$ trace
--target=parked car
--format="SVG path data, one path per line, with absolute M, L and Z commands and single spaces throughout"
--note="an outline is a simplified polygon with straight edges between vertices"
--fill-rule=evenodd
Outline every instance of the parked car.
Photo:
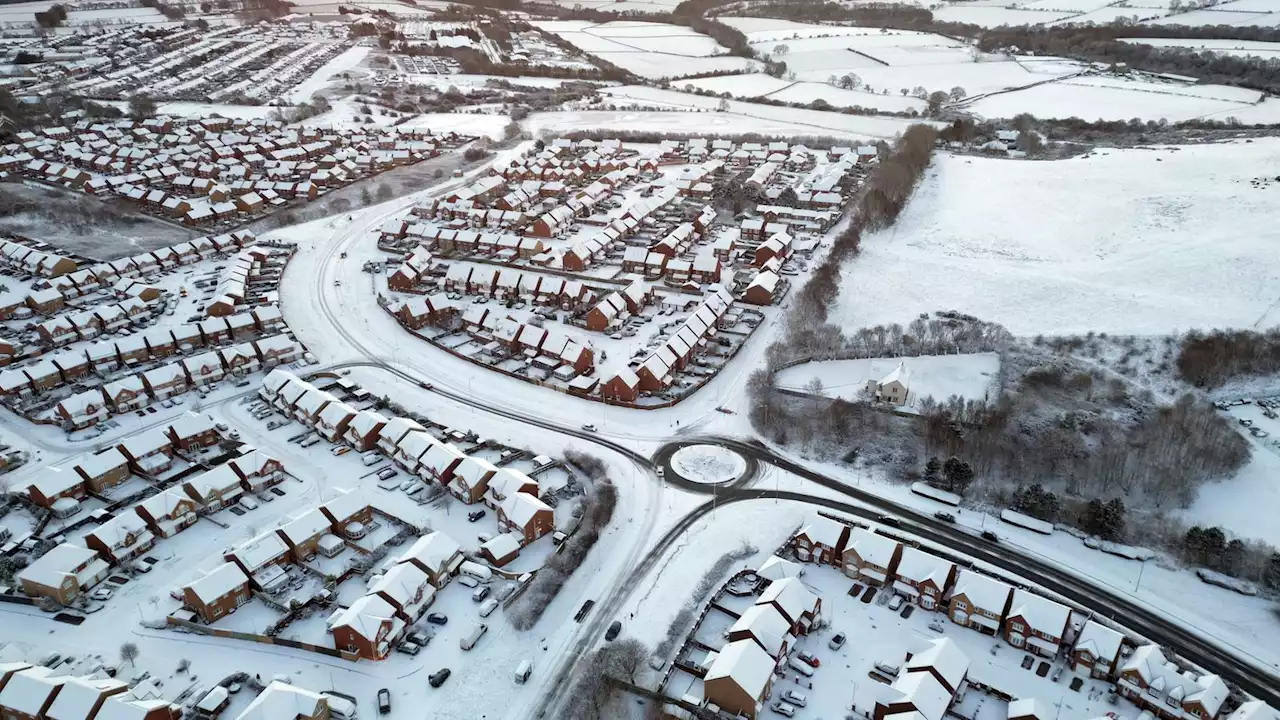
M 245 496 L 240 499 L 239 505 L 246 510 L 252 511 L 258 508 L 258 504 L 252 497 Z
M 444 668 L 429 676 L 429 683 L 432 688 L 439 688 L 450 676 L 452 671 L 448 668 Z
M 395 649 L 398 652 L 412 656 L 417 655 L 421 648 L 418 644 L 406 640 L 398 644 Z
M 820 667 L 820 660 L 815 656 L 810 653 L 803 651 L 797 653 L 797 658 L 803 662 L 815 668 Z
M 839 650 L 845 643 L 848 637 L 842 632 L 838 632 L 833 636 L 829 642 L 829 647 L 834 650 Z
M 378 707 L 381 714 L 386 714 L 390 712 L 391 708 L 390 692 L 384 688 L 378 691 L 377 696 Z
M 888 604 L 889 610 L 897 612 L 902 607 L 904 600 L 901 595 L 895 594 L 890 600 Z
M 446 615 L 439 613 L 429 613 L 426 618 L 427 622 L 431 624 L 442 626 L 447 624 L 448 620 Z
M 474 590 L 472 596 L 473 602 L 482 602 L 487 599 L 491 591 L 490 587 L 486 585 L 482 585 Z
M 377 476 L 380 480 L 387 480 L 398 475 L 398 471 L 394 468 L 388 467 L 378 471 Z
M 112 596 L 112 590 L 105 587 L 101 587 L 94 590 L 90 595 L 91 598 L 96 600 L 103 601 L 109 600 Z
M 382 461 L 382 456 L 375 451 L 370 451 L 362 454 L 362 461 L 364 465 L 369 466 L 375 465 Z
M 350 452 L 351 448 L 347 446 L 336 446 L 331 451 L 332 455 L 337 456 L 341 456 L 346 454 Z
M 486 512 L 484 509 L 479 509 L 468 513 L 468 518 L 469 522 L 475 522 L 479 520 L 485 516 Z
M 587 432 L 596 432 L 597 428 L 594 424 L 582 424 L 581 429 Z
M 773 703 L 772 710 L 776 713 L 788 717 L 795 717 L 796 707 L 780 700 Z
M 806 696 L 793 690 L 786 690 L 781 694 L 781 699 L 786 702 L 797 707 L 805 707 L 807 700 Z
M 605 637 L 606 641 L 612 641 L 617 638 L 620 633 L 622 625 L 620 621 L 615 620 L 610 625 L 606 632 Z

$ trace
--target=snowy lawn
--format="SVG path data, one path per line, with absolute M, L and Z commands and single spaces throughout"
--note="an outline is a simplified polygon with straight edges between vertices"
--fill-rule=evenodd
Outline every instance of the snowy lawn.
M 922 400 L 931 397 L 940 402 L 956 395 L 964 399 L 984 401 L 992 399 L 999 371 L 999 356 L 995 353 L 821 361 L 807 363 L 788 368 L 778 373 L 777 382 L 781 388 L 805 392 L 813 379 L 821 382 L 823 396 L 857 399 L 869 380 L 879 380 L 889 374 L 901 363 L 910 373 L 907 410 L 917 408 Z
M 1270 242 L 1275 186 L 1253 187 L 1249 181 L 1272 174 L 1280 155 L 1280 140 L 1268 139 L 1255 142 L 1106 151 L 1071 160 L 1039 162 L 938 155 L 894 229 L 864 238 L 861 256 L 844 268 L 844 291 L 832 319 L 847 328 L 906 321 L 922 312 L 953 309 L 1003 324 L 1016 334 L 1107 332 L 1127 334 L 1158 334 L 1195 327 L 1267 326 L 1280 320 L 1280 310 L 1273 306 L 1278 275 Z M 1221 223 L 1225 212 L 1233 219 L 1229 227 Z
M 714 484 L 729 482 L 738 478 L 746 469 L 745 459 L 737 453 L 722 447 L 710 445 L 695 445 L 682 448 L 672 455 L 671 462 L 673 470 L 684 479 L 699 483 Z
M 283 102 L 296 104 L 310 99 L 313 94 L 327 87 L 334 76 L 351 70 L 360 64 L 367 56 L 371 48 L 367 46 L 359 45 L 350 48 L 319 67 L 309 78 L 298 85 L 291 91 L 282 97 Z

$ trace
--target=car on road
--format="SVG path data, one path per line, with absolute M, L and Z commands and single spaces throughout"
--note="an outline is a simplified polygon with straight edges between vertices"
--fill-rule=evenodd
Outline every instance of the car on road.
M 386 714 L 390 712 L 391 708 L 390 691 L 384 688 L 378 691 L 377 696 L 378 707 L 381 714 Z
M 773 712 L 788 717 L 794 717 L 796 710 L 795 706 L 780 700 L 779 701 L 775 701 L 772 707 Z
M 429 683 L 432 688 L 439 688 L 450 676 L 452 671 L 448 668 L 444 668 L 429 676 Z
M 582 424 L 581 429 L 587 432 L 595 432 L 598 430 L 594 424 Z
M 944 522 L 952 523 L 956 523 L 956 518 L 954 514 L 939 511 L 939 512 L 934 513 L 934 518 Z
M 429 613 L 426 618 L 427 622 L 431 624 L 442 626 L 447 624 L 448 620 L 446 615 L 439 613 Z
M 417 383 L 422 389 L 427 390 L 433 390 L 433 384 L 429 382 L 424 382 L 421 381 Z
M 486 512 L 484 509 L 479 509 L 468 513 L 468 521 L 473 523 L 479 520 L 485 516 Z
M 793 690 L 786 690 L 781 694 L 781 699 L 786 702 L 797 707 L 805 707 L 807 702 L 806 696 Z
M 828 644 L 831 650 L 839 650 L 845 643 L 848 637 L 842 632 L 837 632 L 830 640 Z
M 612 641 L 617 638 L 620 633 L 622 626 L 620 621 L 615 620 L 610 625 L 606 632 L 605 637 L 606 641 Z
M 886 515 L 879 515 L 876 521 L 888 526 L 897 527 L 901 525 L 901 523 L 899 519 L 895 517 Z
M 335 280 L 334 283 L 335 286 L 339 286 L 341 285 L 341 281 L 339 280 Z
M 981 532 L 981 537 L 986 540 L 995 543 L 999 543 L 999 537 L 996 533 L 992 531 L 985 530 Z

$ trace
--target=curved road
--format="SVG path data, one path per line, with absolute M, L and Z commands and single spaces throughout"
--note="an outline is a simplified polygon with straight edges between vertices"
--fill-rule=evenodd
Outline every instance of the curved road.
M 639 554 L 646 542 L 631 547 L 621 568 L 627 573 L 593 609 L 593 618 L 575 633 L 573 651 L 559 658 L 538 708 L 543 713 L 557 705 L 579 660 L 600 639 L 602 629 L 650 567 L 689 526 L 719 504 L 759 498 L 778 498 L 808 503 L 875 520 L 881 512 L 901 518 L 906 529 L 963 554 L 1025 578 L 1086 607 L 1105 613 L 1117 622 L 1173 649 L 1179 654 L 1239 685 L 1243 690 L 1274 705 L 1280 705 L 1280 681 L 1272 670 L 1244 660 L 1216 641 L 1179 626 L 1133 600 L 1075 575 L 1068 568 L 1051 564 L 1010 546 L 995 546 L 958 527 L 825 476 L 754 443 L 714 436 L 684 439 L 659 451 L 656 458 L 665 463 L 676 446 L 695 443 L 721 444 L 755 462 L 764 462 L 858 501 L 859 505 L 792 492 L 762 491 L 744 487 L 755 474 L 750 472 L 741 480 L 715 487 L 688 482 L 668 472 L 665 481 L 691 493 L 716 493 L 718 499 L 695 510 L 671 528 L 643 558 Z M 447 386 L 448 378 L 431 377 L 382 354 L 344 326 L 339 312 L 331 306 L 327 287 L 336 283 L 336 258 L 387 219 L 406 210 L 403 204 L 390 211 L 361 217 L 361 225 L 336 234 L 320 249 L 324 256 L 310 279 L 327 331 L 342 338 L 365 359 L 335 364 L 331 367 L 377 367 L 431 391 L 475 409 L 584 440 L 617 452 L 650 477 L 653 494 L 660 490 L 653 461 L 607 437 L 554 422 L 543 417 L 480 401 Z M 646 513 L 642 537 L 656 524 L 656 513 Z

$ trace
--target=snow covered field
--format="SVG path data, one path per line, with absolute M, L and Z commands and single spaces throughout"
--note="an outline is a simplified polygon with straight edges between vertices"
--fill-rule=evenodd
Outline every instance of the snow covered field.
M 1212 116 L 1223 118 L 1253 111 L 1261 94 L 1240 88 L 1216 85 L 1193 85 L 1099 76 L 1086 76 L 1037 86 L 1014 92 L 988 96 L 967 105 L 970 111 L 987 118 L 1007 118 L 1026 111 L 1040 118 L 1064 118 L 1077 117 L 1087 120 L 1127 120 L 1135 117 L 1144 120 L 1166 120 L 1173 122 Z
M 1273 519 L 1280 513 L 1280 485 L 1275 481 L 1280 475 L 1280 447 L 1274 444 L 1280 437 L 1280 422 L 1265 417 L 1260 407 L 1251 404 L 1231 407 L 1226 413 L 1233 421 L 1243 419 L 1248 421 L 1268 435 L 1262 438 L 1251 436 L 1243 426 L 1237 426 L 1252 448 L 1251 461 L 1232 478 L 1201 487 L 1197 500 L 1181 514 L 1186 521 L 1219 525 L 1243 537 L 1261 539 L 1280 547 L 1280 529 Z
M 726 70 L 750 70 L 759 65 L 754 60 L 726 55 L 729 50 L 708 36 L 682 26 L 644 22 L 611 22 L 598 24 L 582 21 L 536 21 L 533 25 L 558 36 L 580 49 L 646 78 L 664 78 Z
M 315 93 L 327 87 L 335 76 L 353 69 L 357 66 L 367 57 L 371 48 L 367 46 L 359 45 L 351 48 L 324 64 L 313 73 L 311 77 L 301 83 L 283 97 L 284 102 L 294 104 L 308 100 Z
M 832 318 L 847 328 L 908 320 L 919 313 L 951 308 L 1003 324 L 1016 334 L 1106 332 L 1143 334 L 1201 327 L 1265 327 L 1280 321 L 1280 309 L 1275 306 L 1280 273 L 1275 264 L 1271 223 L 1278 187 L 1251 187 L 1252 179 L 1271 175 L 1280 157 L 1280 139 L 1251 142 L 1109 151 L 1064 161 L 1031 162 L 939 155 L 894 229 L 864 238 L 861 257 L 845 269 L 841 301 Z
M 778 387 L 808 393 L 808 385 L 815 379 L 822 383 L 821 395 L 832 398 L 857 399 L 870 380 L 878 381 L 888 375 L 901 364 L 909 373 L 907 410 L 917 408 L 922 400 L 931 397 L 940 402 L 954 396 L 969 400 L 990 400 L 994 396 L 999 370 L 999 356 L 994 353 L 820 361 L 794 366 L 781 371 L 776 376 Z

